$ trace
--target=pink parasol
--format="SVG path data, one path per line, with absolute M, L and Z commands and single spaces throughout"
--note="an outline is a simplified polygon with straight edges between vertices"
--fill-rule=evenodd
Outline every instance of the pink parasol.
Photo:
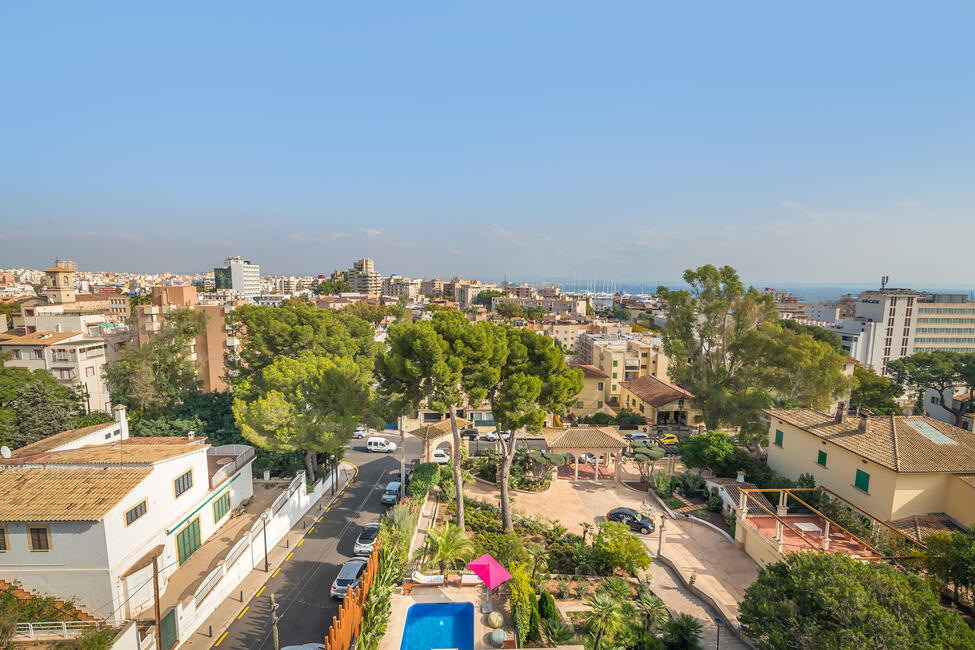
M 467 567 L 471 569 L 485 584 L 489 590 L 494 588 L 510 579 L 512 575 L 489 554 L 485 554 L 467 564 Z

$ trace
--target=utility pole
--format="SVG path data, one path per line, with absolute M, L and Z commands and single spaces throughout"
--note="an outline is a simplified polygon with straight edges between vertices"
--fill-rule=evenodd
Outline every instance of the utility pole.
M 154 600 L 156 647 L 162 648 L 161 629 L 161 619 L 158 576 L 158 555 L 153 557 L 153 578 Z
M 276 611 L 278 606 L 275 602 L 274 595 L 273 593 L 270 594 L 271 612 L 271 618 L 273 634 L 273 642 L 274 650 L 280 650 L 277 623 L 277 618 Z
M 266 531 L 267 518 L 265 514 L 262 514 L 263 527 L 262 528 L 263 534 L 264 556 L 264 568 L 266 574 L 269 570 L 268 559 L 267 540 Z
M 405 466 L 405 434 L 403 428 L 403 416 L 401 415 L 397 417 L 397 425 L 399 429 L 400 437 L 400 499 L 405 498 L 406 485 Z

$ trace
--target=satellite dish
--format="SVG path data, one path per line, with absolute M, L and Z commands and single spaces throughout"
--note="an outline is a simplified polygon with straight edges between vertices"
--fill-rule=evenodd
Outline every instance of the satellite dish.
M 4 446 L 0 447 L 0 455 L 5 459 L 11 458 L 11 451 L 8 446 L 4 445 Z

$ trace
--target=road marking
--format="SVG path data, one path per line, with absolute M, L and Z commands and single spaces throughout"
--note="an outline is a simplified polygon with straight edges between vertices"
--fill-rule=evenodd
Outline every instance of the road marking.
M 304 540 L 304 538 L 303 538 L 297 543 L 296 548 L 299 547 L 300 547 Z
M 260 590 L 255 594 L 255 598 L 259 597 L 266 587 L 266 585 L 263 585 Z
M 292 552 L 290 553 L 289 553 L 287 557 L 286 557 L 284 561 L 286 561 L 290 560 L 293 555 L 293 552 Z
M 314 531 L 315 527 L 316 526 L 312 526 L 308 531 L 308 533 L 310 533 Z
M 229 631 L 228 632 L 224 632 L 223 634 L 214 645 L 214 647 L 218 647 L 222 642 L 227 635 Z
M 277 575 L 280 570 L 280 567 L 279 567 L 272 573 L 271 578 L 273 578 Z
M 249 605 L 245 607 L 238 616 L 237 619 L 239 620 L 245 615 L 249 608 Z

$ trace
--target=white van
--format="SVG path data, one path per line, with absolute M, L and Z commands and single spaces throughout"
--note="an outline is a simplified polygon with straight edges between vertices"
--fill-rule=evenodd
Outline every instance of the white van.
M 398 448 L 396 444 L 381 437 L 371 437 L 367 439 L 366 444 L 367 450 L 371 452 L 390 453 L 394 452 Z

